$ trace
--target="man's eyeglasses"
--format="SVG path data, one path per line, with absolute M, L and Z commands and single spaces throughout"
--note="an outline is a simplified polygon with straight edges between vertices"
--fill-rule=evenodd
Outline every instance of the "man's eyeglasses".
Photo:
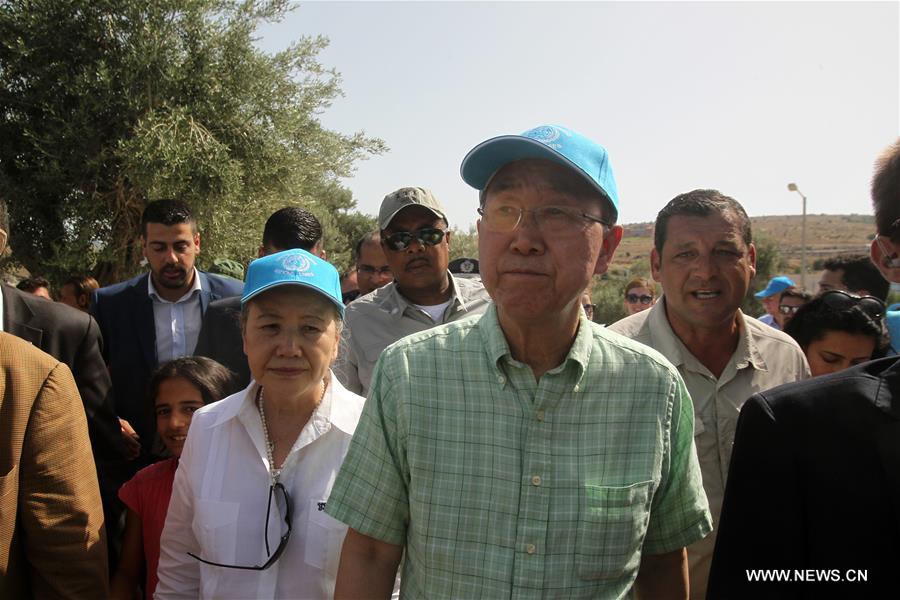
M 592 319 L 593 317 L 594 311 L 596 307 L 596 304 L 590 303 L 586 303 L 582 305 L 588 319 Z
M 391 274 L 390 266 L 384 266 L 379 268 L 369 265 L 361 264 L 356 267 L 357 272 L 368 275 L 382 274 L 383 275 Z
M 430 228 L 425 228 L 410 232 L 397 232 L 382 238 L 385 245 L 392 251 L 400 251 L 404 250 L 410 246 L 415 239 L 424 245 L 429 246 L 434 246 L 440 243 L 443 239 L 447 231 L 442 229 L 432 227 Z
M 780 313 L 786 315 L 795 315 L 802 306 L 799 305 L 797 306 L 782 304 L 778 308 Z
M 575 207 L 559 206 L 542 206 L 531 209 L 526 209 L 517 206 L 490 204 L 483 207 L 478 208 L 478 212 L 483 218 L 484 225 L 495 232 L 506 233 L 514 231 L 521 225 L 526 213 L 532 213 L 538 228 L 545 234 L 561 234 L 582 228 L 589 223 L 599 223 L 607 226 L 611 225 L 603 218 L 585 213 Z
M 187 554 L 205 564 L 224 568 L 261 571 L 269 568 L 278 560 L 286 547 L 292 531 L 292 512 L 291 501 L 284 487 L 279 481 L 270 486 L 269 491 L 264 533 L 265 547 L 268 558 L 264 564 L 252 566 L 223 564 L 207 560 L 189 552 Z M 269 548 L 268 533 L 270 515 L 274 497 L 277 512 L 278 498 L 279 494 L 285 508 L 284 512 L 285 516 L 286 530 L 282 535 L 278 545 L 272 553 Z
M 882 237 L 886 237 L 891 240 L 891 244 L 896 244 L 893 240 L 897 235 L 896 233 L 889 236 L 887 235 L 883 236 L 879 234 L 876 234 L 875 241 L 882 254 L 882 265 L 888 268 L 900 268 L 900 257 L 894 252 L 885 247 Z M 896 222 L 892 226 L 892 230 L 897 223 Z
M 628 293 L 625 297 L 626 301 L 631 304 L 635 304 L 639 302 L 643 305 L 648 305 L 652 302 L 653 298 L 651 295 L 640 295 Z
M 832 290 L 822 294 L 820 297 L 825 305 L 834 310 L 839 311 L 849 310 L 857 307 L 867 316 L 873 320 L 879 320 L 884 316 L 885 308 L 885 304 L 878 298 L 871 296 L 859 296 L 840 290 Z

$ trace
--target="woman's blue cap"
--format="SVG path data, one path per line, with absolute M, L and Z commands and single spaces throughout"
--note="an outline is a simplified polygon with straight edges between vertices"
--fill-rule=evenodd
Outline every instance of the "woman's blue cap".
M 337 307 L 342 318 L 344 314 L 344 306 L 341 300 L 340 277 L 334 266 L 304 250 L 298 249 L 291 249 L 262 257 L 251 262 L 247 271 L 241 303 L 243 304 L 263 292 L 278 286 L 287 285 L 298 285 L 306 287 L 323 295 Z
M 491 138 L 474 147 L 465 157 L 461 165 L 461 175 L 464 181 L 474 188 L 483 192 L 496 172 L 507 164 L 522 159 L 542 159 L 549 160 L 570 168 L 604 196 L 607 201 L 607 219 L 613 223 L 617 222 L 619 201 L 617 188 L 606 148 L 567 127 L 555 125 L 541 125 L 518 135 L 507 135 Z

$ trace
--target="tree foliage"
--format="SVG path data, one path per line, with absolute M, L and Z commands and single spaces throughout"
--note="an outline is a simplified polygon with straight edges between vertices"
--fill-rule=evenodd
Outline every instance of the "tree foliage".
M 474 225 L 470 225 L 466 232 L 456 227 L 452 228 L 452 234 L 450 240 L 450 259 L 453 260 L 459 258 L 473 258 L 477 259 L 479 255 L 478 248 L 478 236 L 477 231 Z
M 5 0 L 0 6 L 0 190 L 10 206 L 13 257 L 30 270 L 52 275 L 93 270 L 106 282 L 135 273 L 140 256 L 138 222 L 144 206 L 151 199 L 176 196 L 193 204 L 201 222 L 203 258 L 226 256 L 244 261 L 255 255 L 265 218 L 278 207 L 300 203 L 321 217 L 338 263 L 349 261 L 350 235 L 339 227 L 372 225 L 351 212 L 355 204 L 339 179 L 351 175 L 355 161 L 384 150 L 384 143 L 361 132 L 346 136 L 323 128 L 317 118 L 340 93 L 338 73 L 319 64 L 317 55 L 327 42 L 323 37 L 303 37 L 281 52 L 267 55 L 254 45 L 254 32 L 261 23 L 280 20 L 289 8 L 287 0 Z
M 752 316 L 758 316 L 765 312 L 764 308 L 754 294 L 765 288 L 772 277 L 780 274 L 781 262 L 781 254 L 778 243 L 771 237 L 765 234 L 757 233 L 754 237 L 754 245 L 756 249 L 756 274 L 741 307 L 745 314 Z

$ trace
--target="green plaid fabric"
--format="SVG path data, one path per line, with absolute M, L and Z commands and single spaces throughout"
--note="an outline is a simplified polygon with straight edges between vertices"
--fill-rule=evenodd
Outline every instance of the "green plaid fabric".
M 493 305 L 483 314 L 407 337 L 389 347 L 377 364 L 371 393 L 327 505 L 327 512 L 363 534 L 406 548 L 400 593 L 409 598 L 628 598 L 644 551 L 656 555 L 682 548 L 710 533 L 711 522 L 693 443 L 693 413 L 690 399 L 678 372 L 656 352 L 583 319 L 567 360 L 535 381 L 529 367 L 512 359 Z

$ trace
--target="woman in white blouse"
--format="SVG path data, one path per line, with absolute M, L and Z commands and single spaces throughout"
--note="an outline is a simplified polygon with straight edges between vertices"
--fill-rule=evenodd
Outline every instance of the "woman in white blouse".
M 175 478 L 161 545 L 156 598 L 331 598 L 346 526 L 326 515 L 325 504 L 362 410 L 364 399 L 344 389 L 329 369 L 337 354 L 343 313 L 338 273 L 330 264 L 302 250 L 290 250 L 258 259 L 249 265 L 242 301 L 243 344 L 253 378 L 246 390 L 196 411 Z

